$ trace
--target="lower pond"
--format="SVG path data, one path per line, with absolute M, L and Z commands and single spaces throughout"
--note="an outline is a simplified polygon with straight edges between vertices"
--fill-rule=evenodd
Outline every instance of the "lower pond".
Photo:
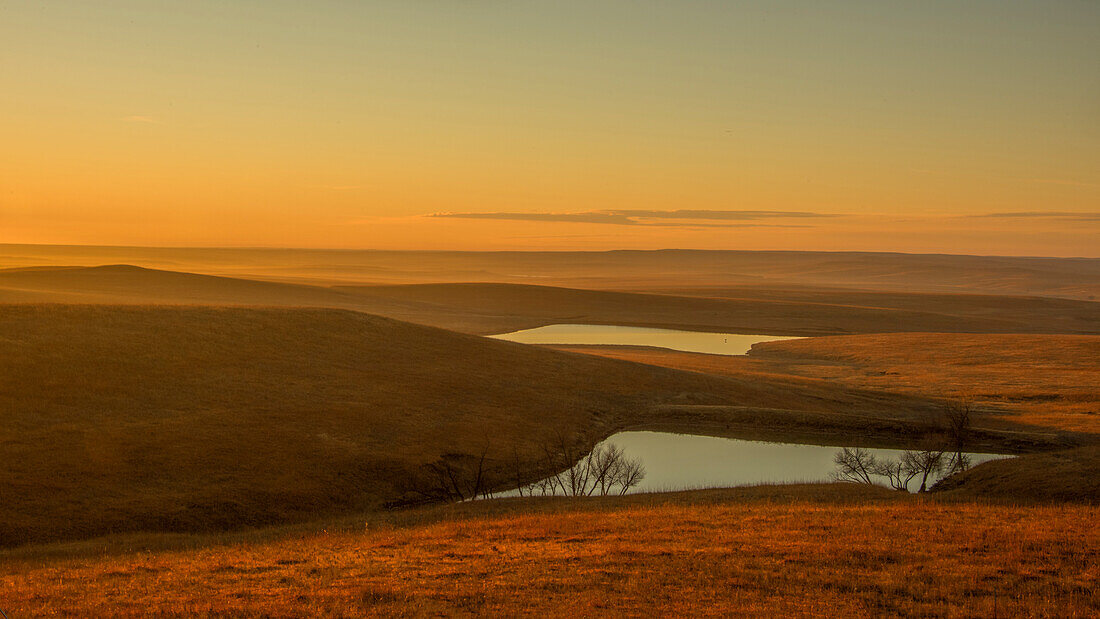
M 654 492 L 773 483 L 819 482 L 832 480 L 837 467 L 834 460 L 841 447 L 765 442 L 648 431 L 626 431 L 612 435 L 596 448 L 613 445 L 622 450 L 624 459 L 638 461 L 644 469 L 644 475 L 639 483 L 630 489 L 629 493 Z M 902 454 L 900 449 L 863 449 L 881 460 L 898 460 Z M 1009 456 L 994 454 L 967 453 L 970 466 Z M 919 475 L 909 486 L 914 492 L 920 485 Z M 517 496 L 515 490 L 496 496 Z M 929 486 L 941 475 L 931 475 Z M 886 485 L 886 478 L 876 480 Z
M 754 343 L 798 338 L 768 335 L 751 335 L 605 325 L 571 324 L 556 324 L 537 328 L 490 336 L 494 338 L 528 344 L 589 345 L 619 345 L 656 347 L 681 351 L 725 355 L 742 355 L 747 353 Z

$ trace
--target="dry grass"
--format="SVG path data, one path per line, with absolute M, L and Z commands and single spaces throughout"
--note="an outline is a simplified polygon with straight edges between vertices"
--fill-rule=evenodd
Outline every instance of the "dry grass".
M 1027 427 L 1100 434 L 1100 381 L 1096 380 L 1100 362 L 1100 336 L 1072 335 L 981 334 L 897 334 L 824 337 L 762 343 L 755 346 L 748 357 L 730 357 L 648 349 L 581 347 L 558 348 L 709 374 L 741 377 L 754 376 L 770 381 L 805 379 L 882 392 L 950 398 L 968 398 L 983 410 L 979 417 L 983 423 L 1018 428 Z
M 764 343 L 753 348 L 752 358 L 760 360 L 776 371 L 831 380 L 853 387 L 971 399 L 974 403 L 1003 411 L 1003 418 L 1019 423 L 1082 432 L 1100 433 L 1100 336 L 1000 334 L 897 334 L 852 336 Z
M 60 615 L 83 616 L 264 616 L 445 615 L 650 616 L 1021 616 L 1082 617 L 1100 614 L 1100 508 L 1080 506 L 1019 507 L 970 503 L 944 503 L 882 491 L 860 503 L 828 500 L 738 500 L 728 491 L 635 497 L 631 502 L 555 502 L 549 511 L 533 500 L 494 502 L 464 507 L 464 517 L 417 525 L 360 525 L 360 529 L 305 532 L 270 539 L 155 553 L 87 554 L 70 558 L 10 557 L 0 567 L 3 607 L 12 616 Z M 829 493 L 840 497 L 845 487 L 836 485 Z

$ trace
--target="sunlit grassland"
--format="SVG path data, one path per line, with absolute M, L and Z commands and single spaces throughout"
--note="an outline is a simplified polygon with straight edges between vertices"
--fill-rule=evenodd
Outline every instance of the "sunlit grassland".
M 28 548 L 5 557 L 0 569 L 5 609 L 9 614 L 297 616 L 472 614 L 615 615 L 884 616 L 1093 616 L 1100 611 L 1100 530 L 1100 508 L 1072 505 L 1027 507 L 966 502 L 955 503 L 870 489 L 857 491 L 853 501 L 841 500 L 850 487 L 838 485 L 770 488 L 642 496 L 611 500 L 509 500 L 427 510 L 422 519 L 352 522 L 258 539 L 239 538 L 192 548 L 95 552 L 98 542 L 86 542 L 84 550 L 66 558 Z
M 1100 434 L 1100 336 L 1074 335 L 981 334 L 944 333 L 940 334 L 884 334 L 792 341 L 788 347 L 765 342 L 754 355 L 777 364 L 787 364 L 794 372 L 839 381 L 846 385 L 907 393 L 921 393 L 966 399 L 1000 411 L 1000 418 L 1015 423 Z
M 1026 334 L 898 333 L 821 337 L 756 344 L 748 357 L 727 357 L 644 349 L 578 348 L 574 350 L 679 369 L 729 376 L 756 375 L 773 380 L 781 375 L 823 380 L 853 388 L 969 400 L 980 408 L 979 419 L 986 424 L 1084 432 L 1100 434 L 1100 380 L 1096 379 L 1100 360 L 1100 335 L 1036 335 Z

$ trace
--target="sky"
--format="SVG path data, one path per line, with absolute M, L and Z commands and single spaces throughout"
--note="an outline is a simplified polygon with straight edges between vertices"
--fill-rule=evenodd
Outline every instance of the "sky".
M 627 0 L 330 0 L 44 1 L 0 0 L 0 242 L 164 246 L 246 246 L 472 250 L 666 248 L 857 250 L 1100 257 L 1100 0 L 841 1 Z

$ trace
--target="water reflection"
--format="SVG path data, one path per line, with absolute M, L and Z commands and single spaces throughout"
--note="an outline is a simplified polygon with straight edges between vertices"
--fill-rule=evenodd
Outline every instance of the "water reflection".
M 639 462 L 646 474 L 629 492 L 651 492 L 771 483 L 792 483 L 832 481 L 837 470 L 835 458 L 843 449 L 838 447 L 753 441 L 647 431 L 628 431 L 615 434 L 600 444 L 617 446 L 626 459 Z M 905 451 L 890 449 L 861 449 L 879 461 L 900 461 Z M 992 454 L 965 453 L 972 465 L 1008 456 Z M 553 483 L 527 487 L 523 494 L 539 494 L 543 488 L 553 488 Z M 943 475 L 942 471 L 929 477 L 929 486 Z M 502 496 L 517 496 L 518 492 L 514 490 Z M 915 491 L 919 481 L 909 488 Z M 874 481 L 885 484 L 886 479 Z
M 780 336 L 719 333 L 605 325 L 567 324 L 557 324 L 538 328 L 490 336 L 494 338 L 529 344 L 590 345 L 618 345 L 649 346 L 689 352 L 728 355 L 742 355 L 747 353 L 754 343 L 798 338 Z

